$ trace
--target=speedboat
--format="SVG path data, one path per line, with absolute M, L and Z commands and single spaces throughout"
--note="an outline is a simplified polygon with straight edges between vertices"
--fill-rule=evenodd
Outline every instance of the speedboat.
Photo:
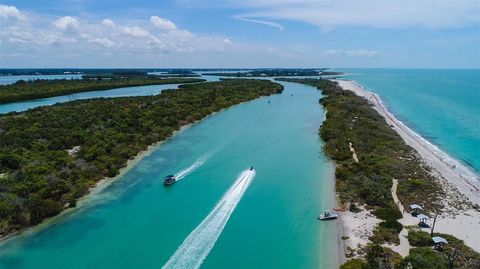
M 317 217 L 318 219 L 323 221 L 324 220 L 331 220 L 339 218 L 337 214 L 333 212 L 328 210 L 329 211 L 324 211 L 324 213 Z
M 252 165 L 249 170 L 252 171 L 254 171 L 252 170 L 254 169 Z
M 174 175 L 169 175 L 164 178 L 164 183 L 162 183 L 166 186 L 168 186 L 174 184 L 176 180 Z

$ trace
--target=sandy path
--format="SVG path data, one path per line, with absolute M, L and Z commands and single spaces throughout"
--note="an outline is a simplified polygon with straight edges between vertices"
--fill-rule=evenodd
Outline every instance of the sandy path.
M 394 201 L 397 205 L 399 209 L 402 213 L 402 219 L 397 220 L 404 226 L 404 228 L 399 234 L 400 244 L 398 245 L 388 245 L 391 249 L 395 251 L 404 257 L 408 255 L 411 247 L 407 239 L 408 231 L 405 227 L 418 224 L 418 220 L 409 214 L 405 212 L 404 207 L 401 203 L 397 195 L 397 191 L 398 181 L 394 178 L 391 190 L 392 196 Z
M 351 153 L 352 151 L 352 157 L 354 160 L 354 161 L 358 163 L 359 162 L 358 157 L 353 146 L 351 142 L 349 142 L 349 148 Z

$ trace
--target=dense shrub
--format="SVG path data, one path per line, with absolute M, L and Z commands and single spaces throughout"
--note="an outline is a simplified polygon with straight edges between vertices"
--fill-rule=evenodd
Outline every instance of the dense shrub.
M 367 265 L 365 268 L 371 269 L 392 268 L 398 268 L 402 261 L 402 257 L 397 253 L 386 247 L 382 247 L 381 245 L 377 244 L 368 244 L 364 249 Z
M 367 268 L 367 264 L 364 260 L 358 259 L 353 259 L 349 260 L 345 263 L 340 266 L 340 269 L 360 269 Z
M 445 260 L 441 255 L 441 254 L 435 251 L 430 248 L 414 248 L 410 250 L 408 257 L 407 255 L 403 262 L 405 268 L 408 264 L 412 266 L 411 269 L 430 269 L 428 268 L 435 269 L 446 269 L 447 267 Z
M 430 233 L 412 229 L 411 228 L 408 232 L 408 237 L 407 237 L 410 244 L 411 245 L 417 247 L 423 247 L 432 246 L 433 242 Z
M 401 212 L 400 211 L 397 207 L 393 207 L 389 206 L 389 207 L 375 209 L 374 214 L 376 216 L 380 219 L 385 220 L 395 220 L 400 219 L 403 217 Z

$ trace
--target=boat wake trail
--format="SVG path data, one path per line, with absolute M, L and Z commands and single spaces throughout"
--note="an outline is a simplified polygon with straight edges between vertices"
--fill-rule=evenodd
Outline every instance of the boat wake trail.
M 201 157 L 195 161 L 192 165 L 182 170 L 175 175 L 176 182 L 182 179 L 204 164 L 207 160 L 208 159 L 205 155 L 204 157 Z
M 238 203 L 249 186 L 255 175 L 255 170 L 248 170 L 241 173 L 235 182 L 216 205 L 206 218 L 193 230 L 167 262 L 162 268 L 166 269 L 185 268 L 195 269 L 200 267 L 202 263 L 213 247 L 223 230 L 232 213 L 235 209 Z

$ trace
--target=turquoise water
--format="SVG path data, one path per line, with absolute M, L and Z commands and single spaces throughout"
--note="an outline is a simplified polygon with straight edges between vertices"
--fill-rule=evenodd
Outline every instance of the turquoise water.
M 46 79 L 50 80 L 57 79 L 79 79 L 83 76 L 79 74 L 65 74 L 63 75 L 32 75 L 12 76 L 0 76 L 0 85 L 3 85 L 12 84 L 19 80 L 24 80 L 28 81 L 29 80 Z
M 415 131 L 454 157 L 464 162 L 478 173 L 480 168 L 480 69 L 472 70 L 381 69 L 346 69 L 341 70 L 352 74 L 344 77 L 357 81 L 369 90 L 380 95 L 392 113 L 393 113 Z
M 335 222 L 320 222 L 315 219 L 322 210 L 333 207 L 333 165 L 323 156 L 317 131 L 324 118 L 324 112 L 318 102 L 321 94 L 314 88 L 298 84 L 282 83 L 286 86 L 283 94 L 259 99 L 233 107 L 206 119 L 186 129 L 158 147 L 83 206 L 44 228 L 31 231 L 0 244 L 0 268 L 160 268 L 169 260 L 185 239 L 206 217 L 243 171 L 254 164 L 256 174 L 233 210 L 217 241 L 213 231 L 203 230 L 198 240 L 203 241 L 213 240 L 214 243 L 201 268 L 336 268 L 337 255 Z M 182 172 L 187 175 L 168 189 L 162 185 L 163 175 Z

